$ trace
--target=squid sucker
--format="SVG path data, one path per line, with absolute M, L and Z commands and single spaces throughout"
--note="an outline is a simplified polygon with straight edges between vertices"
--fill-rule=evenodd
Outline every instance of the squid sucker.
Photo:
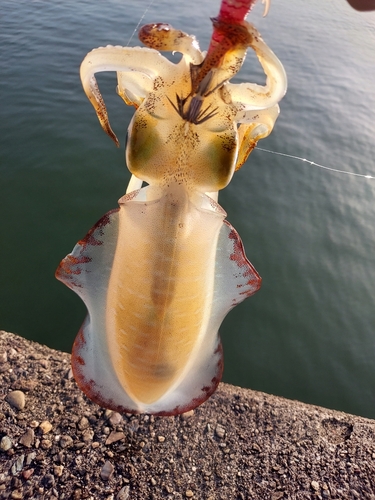
M 234 306 L 260 289 L 261 278 L 246 257 L 240 236 L 225 218 L 226 214 L 217 202 L 219 191 L 228 185 L 235 171 L 241 167 L 259 139 L 270 135 L 279 112 L 278 102 L 286 92 L 286 77 L 282 64 L 264 42 L 255 28 L 245 21 L 222 16 L 223 4 L 230 12 L 232 1 L 224 0 L 219 16 L 213 20 L 214 34 L 207 54 L 201 52 L 196 39 L 166 24 L 152 24 L 141 27 L 139 37 L 146 47 L 106 47 L 92 50 L 81 63 L 81 78 L 83 87 L 96 112 L 102 127 L 118 146 L 118 141 L 109 123 L 107 111 L 94 75 L 101 71 L 117 71 L 117 91 L 127 105 L 135 105 L 136 111 L 129 126 L 126 153 L 127 164 L 132 176 L 126 193 L 119 201 L 119 207 L 103 216 L 58 267 L 56 277 L 78 294 L 89 311 L 73 345 L 72 366 L 76 381 L 86 395 L 101 406 L 122 412 L 176 415 L 197 407 L 214 392 L 221 379 L 223 368 L 223 355 L 218 330 L 225 316 Z M 241 69 L 248 47 L 254 50 L 266 75 L 266 85 L 231 84 L 230 79 Z M 169 62 L 158 50 L 181 52 L 183 58 L 177 63 Z M 250 6 L 252 0 L 238 0 L 246 5 Z

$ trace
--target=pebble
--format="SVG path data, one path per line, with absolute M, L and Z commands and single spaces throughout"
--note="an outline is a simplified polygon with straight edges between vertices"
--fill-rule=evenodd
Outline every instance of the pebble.
M 105 481 L 108 481 L 111 477 L 114 471 L 114 466 L 108 461 L 106 461 L 103 466 L 100 473 L 101 478 Z
M 30 465 L 32 461 L 36 458 L 36 452 L 31 452 L 33 453 L 28 454 L 26 458 L 26 465 Z
M 0 352 L 0 363 L 6 363 L 8 358 L 7 359 L 7 354 L 6 352 L 2 352 L 1 354 Z
M 53 469 L 54 476 L 61 477 L 63 472 L 64 466 L 62 465 L 55 465 Z
M 46 474 L 43 478 L 42 482 L 44 486 L 48 488 L 52 488 L 55 484 L 55 479 L 53 475 L 51 474 Z
M 318 491 L 320 488 L 319 483 L 316 481 L 311 481 L 310 486 L 311 484 L 312 489 L 315 489 L 313 490 Z
M 187 412 L 181 414 L 181 418 L 184 420 L 186 420 L 190 418 L 194 415 L 194 410 L 191 410 Z
M 128 486 L 124 486 L 118 493 L 116 497 L 116 500 L 127 500 L 129 499 L 130 491 L 130 487 Z
M 31 469 L 24 470 L 22 473 L 23 478 L 26 480 L 28 480 L 34 472 L 34 469 L 33 468 L 29 468 Z
M 121 440 L 125 438 L 125 436 L 123 432 L 118 432 L 112 431 L 108 437 L 105 442 L 106 445 L 108 445 Z
M 18 390 L 16 390 L 9 393 L 8 393 L 5 399 L 10 405 L 19 410 L 22 410 L 25 406 L 25 395 L 22 391 Z
M 271 500 L 279 500 L 283 498 L 284 496 L 284 492 L 282 491 L 278 491 L 280 492 L 276 492 L 272 493 Z
M 45 420 L 39 424 L 39 428 L 41 429 L 43 434 L 45 434 L 49 433 L 52 429 L 52 425 L 49 421 Z
M 158 436 L 158 441 L 161 443 L 165 441 L 165 437 L 161 435 Z
M 224 427 L 219 424 L 218 423 L 215 429 L 215 434 L 220 438 L 224 438 L 225 434 L 225 430 Z
M 32 390 L 36 387 L 38 383 L 37 380 L 29 379 L 22 379 L 17 381 L 13 384 L 13 388 L 19 390 L 27 392 Z
M 108 420 L 109 420 L 110 424 L 114 427 L 120 424 L 123 420 L 123 418 L 121 414 L 117 412 L 113 412 L 110 416 Z
M 33 429 L 29 428 L 28 428 L 23 436 L 20 438 L 19 443 L 28 448 L 30 448 L 32 445 L 34 441 L 34 433 Z
M 186 490 L 185 495 L 187 498 L 190 498 L 194 496 L 194 494 L 192 490 Z
M 40 445 L 42 449 L 46 450 L 52 447 L 52 441 L 48 439 L 45 439 L 41 441 Z
M 80 488 L 76 488 L 74 491 L 73 496 L 73 500 L 80 500 L 82 497 L 82 489 Z
M 23 494 L 21 490 L 14 490 L 13 492 L 12 490 L 11 496 L 10 498 L 14 500 L 22 500 L 23 496 Z
M 262 450 L 260 446 L 256 443 L 255 442 L 252 446 L 252 449 L 258 452 L 261 452 Z
M 15 475 L 22 470 L 24 463 L 25 455 L 23 454 L 21 455 L 20 455 L 14 463 L 11 469 L 12 474 Z
M 90 424 L 88 419 L 87 418 L 83 416 L 78 423 L 78 428 L 79 430 L 83 430 L 88 428 Z
M 157 483 L 157 481 L 153 478 L 152 477 L 150 481 L 153 486 L 155 486 Z
M 87 444 L 88 443 L 92 441 L 94 436 L 94 431 L 90 430 L 92 429 L 86 429 L 82 434 L 82 436 L 83 442 Z
M 50 364 L 49 360 L 45 359 L 41 359 L 39 362 L 39 363 L 43 368 L 48 369 L 50 365 Z
M 0 449 L 4 451 L 6 451 L 12 448 L 12 443 L 11 439 L 7 436 L 5 436 L 1 439 L 0 444 Z
M 60 439 L 59 443 L 62 449 L 63 448 L 67 448 L 73 445 L 73 439 L 68 435 L 62 435 Z

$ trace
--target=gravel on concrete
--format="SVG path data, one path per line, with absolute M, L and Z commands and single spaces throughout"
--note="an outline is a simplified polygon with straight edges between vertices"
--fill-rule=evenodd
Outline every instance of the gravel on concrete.
M 208 401 L 195 410 L 176 417 L 155 417 L 147 415 L 120 414 L 101 408 L 87 399 L 76 386 L 70 367 L 70 355 L 29 341 L 10 333 L 0 331 L 0 499 L 103 499 L 107 500 L 164 499 L 234 500 L 243 499 L 375 499 L 375 421 L 220 383 L 219 389 Z

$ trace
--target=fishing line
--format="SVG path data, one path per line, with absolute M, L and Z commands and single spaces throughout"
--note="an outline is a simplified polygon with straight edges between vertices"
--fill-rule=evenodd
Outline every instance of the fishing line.
M 352 172 L 337 169 L 325 166 L 309 160 L 305 158 L 300 157 L 284 153 L 274 151 L 265 149 L 264 148 L 256 147 L 256 149 L 265 152 L 289 158 L 298 160 L 304 162 L 322 169 L 337 173 L 349 175 L 369 179 L 375 179 L 375 177 L 371 175 L 360 174 Z
M 145 16 L 152 6 L 154 4 L 155 0 L 151 0 L 143 13 L 131 35 L 128 41 L 126 46 L 130 46 L 129 45 L 138 29 Z

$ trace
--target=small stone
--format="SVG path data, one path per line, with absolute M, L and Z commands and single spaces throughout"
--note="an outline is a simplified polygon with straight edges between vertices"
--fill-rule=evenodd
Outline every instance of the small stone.
M 108 445 L 121 440 L 125 438 L 125 436 L 123 432 L 118 432 L 112 431 L 108 437 L 105 442 L 106 445 Z
M 118 493 L 116 497 L 116 500 L 128 500 L 129 498 L 130 491 L 130 487 L 128 486 L 124 486 Z
M 14 463 L 11 469 L 12 474 L 14 475 L 21 471 L 23 467 L 24 463 L 25 455 L 23 454 L 21 455 L 20 455 Z
M 18 353 L 16 349 L 12 348 L 10 348 L 8 352 L 9 358 L 11 360 L 16 360 L 18 356 Z
M 271 498 L 271 500 L 279 500 L 284 497 L 284 492 L 280 491 L 282 492 L 276 492 L 272 493 Z
M 215 429 L 215 434 L 220 438 L 224 438 L 225 434 L 225 428 L 218 424 Z
M 83 416 L 78 423 L 78 429 L 81 430 L 87 429 L 89 426 L 90 425 L 88 420 L 87 418 Z
M 86 429 L 82 434 L 82 436 L 83 442 L 87 444 L 87 443 L 91 442 L 94 436 L 94 431 L 90 429 Z
M 33 453 L 28 454 L 26 458 L 26 465 L 30 465 L 32 461 L 36 458 L 36 452 L 31 452 Z
M 190 418 L 194 415 L 194 411 L 193 409 L 189 411 L 181 414 L 181 418 L 184 420 L 186 420 Z
M 32 445 L 34 441 L 34 433 L 33 429 L 29 428 L 28 428 L 25 434 L 20 438 L 19 443 L 28 448 L 30 448 Z
M 0 449 L 4 451 L 7 451 L 12 448 L 13 445 L 11 439 L 7 436 L 3 436 L 3 437 L 0 442 Z
M 22 500 L 23 498 L 23 494 L 21 490 L 16 490 L 12 491 L 10 498 L 14 500 Z
M 42 482 L 45 487 L 48 488 L 52 488 L 55 484 L 55 479 L 53 475 L 51 474 L 46 474 L 43 478 Z
M 40 444 L 40 447 L 45 450 L 46 450 L 52 447 L 52 441 L 48 439 L 43 439 Z
M 160 443 L 165 442 L 165 437 L 161 435 L 159 435 L 158 438 L 158 440 Z
M 311 481 L 311 483 L 310 484 L 312 489 L 316 491 L 319 491 L 320 487 L 318 482 L 316 481 Z
M 12 388 L 23 391 L 27 392 L 32 390 L 37 386 L 38 382 L 37 380 L 29 379 L 20 379 L 15 382 L 12 386 Z
M 117 412 L 113 412 L 108 419 L 112 427 L 115 427 L 120 424 L 123 420 L 123 418 L 121 414 Z
M 7 359 L 7 354 L 6 352 L 2 352 L 1 354 L 0 352 L 0 363 L 6 363 L 8 358 Z
M 40 423 L 39 427 L 42 431 L 43 434 L 45 434 L 49 433 L 52 429 L 52 424 L 48 421 L 47 420 Z
M 185 495 L 187 498 L 190 498 L 194 496 L 194 494 L 192 490 L 186 490 Z
M 80 500 L 82 497 L 82 489 L 80 488 L 78 488 L 74 490 L 73 496 L 73 500 Z
M 35 420 L 32 420 L 30 423 L 30 427 L 33 429 L 37 428 L 39 426 L 39 422 Z
M 62 465 L 55 465 L 53 469 L 54 476 L 61 477 L 63 472 L 64 466 Z
M 49 368 L 49 361 L 46 359 L 41 359 L 40 358 L 39 363 L 42 367 L 46 369 Z
M 157 483 L 157 481 L 153 478 L 152 477 L 150 481 L 153 486 L 155 486 Z
M 16 390 L 9 393 L 8 393 L 5 399 L 10 405 L 19 410 L 22 410 L 25 406 L 25 395 L 22 391 L 18 390 Z
M 60 439 L 59 443 L 62 449 L 63 448 L 67 448 L 72 446 L 73 444 L 73 439 L 68 435 L 62 435 Z
M 110 461 L 106 461 L 103 466 L 100 473 L 101 478 L 105 481 L 108 481 L 111 477 L 114 471 L 114 468 Z
M 26 480 L 28 480 L 34 472 L 34 469 L 33 468 L 29 468 L 31 469 L 24 470 L 22 473 L 23 478 Z

